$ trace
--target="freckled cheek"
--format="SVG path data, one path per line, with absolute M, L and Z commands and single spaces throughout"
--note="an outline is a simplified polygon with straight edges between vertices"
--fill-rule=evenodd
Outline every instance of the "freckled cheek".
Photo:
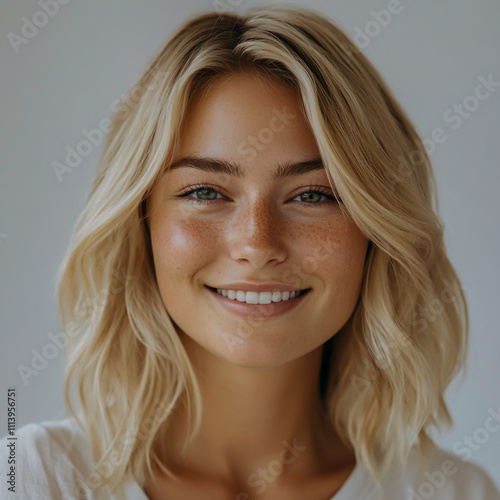
M 315 252 L 318 256 L 320 263 L 319 267 L 325 274 L 323 275 L 332 277 L 334 286 L 339 286 L 345 291 L 350 290 L 354 293 L 358 290 L 362 279 L 365 259 L 368 246 L 368 240 L 354 224 L 342 222 L 329 227 L 322 237 L 318 239 L 318 248 Z
M 153 250 L 158 277 L 165 276 L 176 282 L 181 283 L 199 270 L 213 261 L 220 246 L 221 232 L 218 227 L 201 220 L 175 219 L 176 218 L 167 218 L 151 228 Z

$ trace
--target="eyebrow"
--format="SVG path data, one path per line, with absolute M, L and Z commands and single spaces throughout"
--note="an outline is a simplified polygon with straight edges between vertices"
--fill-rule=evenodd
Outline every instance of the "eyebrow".
M 202 171 L 225 174 L 240 178 L 244 178 L 244 173 L 240 166 L 236 163 L 232 163 L 221 159 L 206 157 L 187 156 L 177 160 L 166 169 L 169 171 L 184 167 L 191 167 Z M 317 170 L 324 170 L 324 165 L 322 160 L 319 156 L 309 160 L 294 162 L 278 163 L 273 174 L 273 182 L 286 177 L 302 175 Z

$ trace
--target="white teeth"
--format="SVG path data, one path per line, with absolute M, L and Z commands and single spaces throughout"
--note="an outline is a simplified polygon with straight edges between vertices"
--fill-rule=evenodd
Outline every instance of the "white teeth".
M 273 292 L 261 292 L 249 291 L 247 292 L 239 290 L 228 290 L 217 288 L 217 293 L 232 300 L 236 300 L 240 302 L 244 302 L 250 304 L 268 304 L 275 302 L 285 301 L 296 297 L 300 295 L 300 291 L 293 291 L 291 292 L 287 291 L 281 292 L 277 291 Z
M 246 292 L 245 297 L 245 302 L 251 304 L 258 304 L 259 302 L 259 293 L 257 292 Z
M 259 295 L 259 304 L 270 304 L 272 301 L 272 293 L 270 292 L 260 292 Z

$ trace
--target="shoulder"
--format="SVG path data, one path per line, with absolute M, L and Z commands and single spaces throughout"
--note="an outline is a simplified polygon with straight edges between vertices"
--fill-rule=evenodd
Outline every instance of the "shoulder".
M 92 456 L 90 447 L 83 431 L 74 419 L 70 418 L 63 420 L 28 424 L 16 430 L 13 436 L 7 435 L 0 441 L 0 459 L 3 464 L 7 464 L 7 469 L 9 473 L 8 486 L 8 493 L 18 500 L 28 498 L 46 499 L 53 498 L 64 498 L 79 499 L 91 498 L 89 491 L 86 487 L 86 478 L 92 471 Z
M 458 456 L 437 447 L 427 458 L 420 469 L 418 450 L 413 449 L 406 465 L 390 473 L 384 483 L 384 489 L 387 493 L 386 498 L 404 498 L 410 500 L 423 500 L 429 498 L 436 500 L 500 500 L 500 494 L 489 475 L 478 465 L 464 460 Z

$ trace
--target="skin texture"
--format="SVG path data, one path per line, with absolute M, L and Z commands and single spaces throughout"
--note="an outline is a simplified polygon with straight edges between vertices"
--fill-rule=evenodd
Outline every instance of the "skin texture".
M 253 498 L 327 498 L 335 493 L 355 466 L 352 452 L 341 443 L 326 419 L 319 400 L 318 381 L 323 344 L 341 329 L 352 314 L 359 296 L 368 241 L 351 219 L 342 213 L 337 202 L 313 191 L 311 184 L 334 196 L 325 171 L 321 169 L 276 180 L 272 177 L 278 165 L 320 157 L 319 149 L 294 92 L 281 84 L 268 82 L 262 85 L 249 75 L 236 73 L 217 81 L 206 93 L 196 96 L 186 115 L 176 159 L 188 156 L 215 158 L 238 164 L 244 175 L 240 178 L 183 166 L 165 174 L 147 202 L 155 269 L 160 293 L 199 379 L 204 405 L 202 429 L 181 460 L 179 453 L 186 433 L 184 409 L 179 409 L 174 420 L 167 465 L 187 482 L 181 487 L 162 477 L 160 488 L 149 483 L 145 489 L 150 498 L 168 498 L 160 492 L 171 491 L 193 499 L 200 491 L 238 500 Z M 279 315 L 250 318 L 225 308 L 206 286 L 219 287 L 235 281 L 271 281 L 292 285 L 298 289 L 311 289 L 294 309 Z M 304 450 L 276 476 L 264 472 L 293 439 Z M 177 196 L 188 186 L 209 183 L 218 193 L 196 191 L 185 197 Z M 194 201 L 205 196 L 218 198 L 205 205 Z

